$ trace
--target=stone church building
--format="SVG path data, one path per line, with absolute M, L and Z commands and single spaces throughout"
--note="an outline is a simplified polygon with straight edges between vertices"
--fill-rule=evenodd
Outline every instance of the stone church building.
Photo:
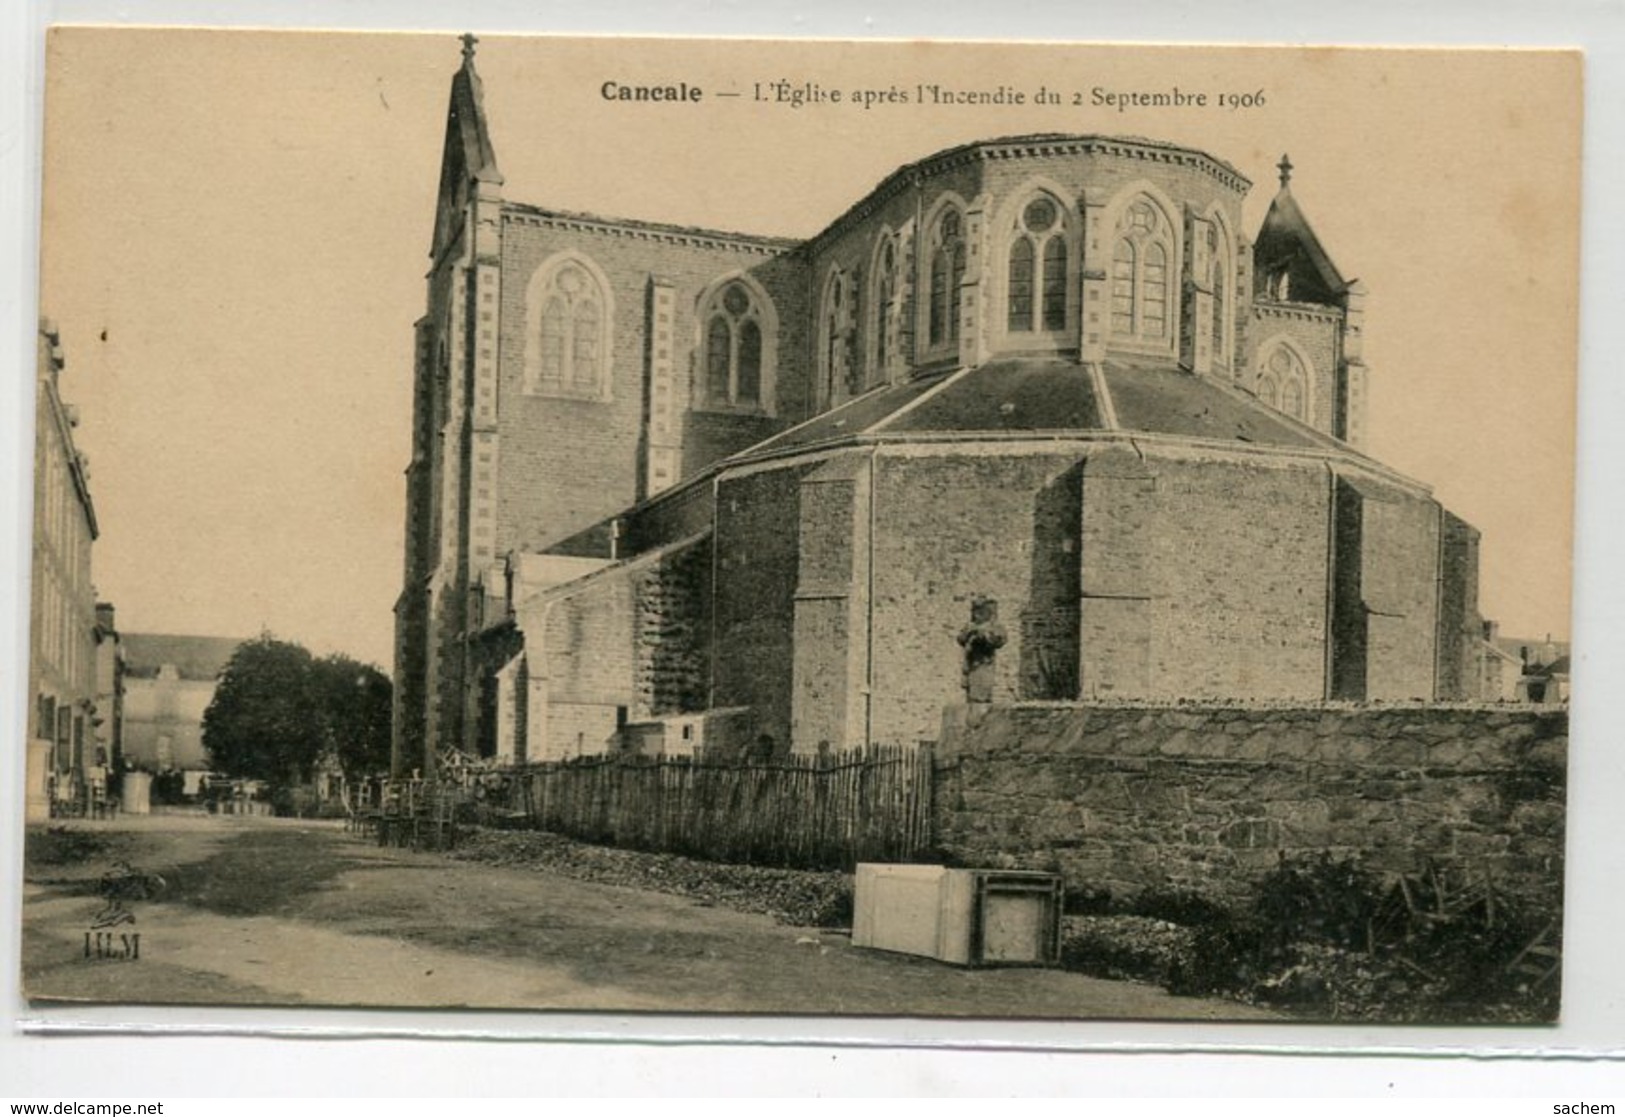
M 447 748 L 523 763 L 628 747 L 677 753 L 704 745 L 804 750 L 935 738 L 946 707 L 963 700 L 959 633 L 977 596 L 994 598 L 1008 639 L 993 663 L 993 699 L 1235 699 L 1291 702 L 1477 698 L 1477 531 L 1442 508 L 1427 488 L 1363 454 L 1368 373 L 1362 357 L 1364 287 L 1341 273 L 1293 197 L 1289 161 L 1261 228 L 1241 227 L 1248 179 L 1214 155 L 1169 143 L 1094 135 L 1032 135 L 968 143 L 899 168 L 806 241 L 551 210 L 506 198 L 470 44 L 452 84 L 424 317 L 416 325 L 415 420 L 407 486 L 405 583 L 397 605 L 396 770 L 429 769 Z

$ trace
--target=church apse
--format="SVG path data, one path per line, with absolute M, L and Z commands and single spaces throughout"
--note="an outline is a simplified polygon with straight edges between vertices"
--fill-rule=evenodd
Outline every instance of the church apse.
M 426 751 L 479 744 L 501 756 L 544 756 L 539 727 L 577 718 L 580 748 L 615 748 L 627 719 L 729 712 L 778 749 L 929 740 L 964 694 L 958 633 L 977 595 L 997 600 L 1007 640 L 986 671 L 991 700 L 1320 700 L 1462 694 L 1461 644 L 1477 625 L 1470 527 L 1444 529 L 1428 489 L 1360 453 L 1368 379 L 1361 355 L 1365 289 L 1337 268 L 1293 194 L 1288 159 L 1264 222 L 1250 239 L 1241 219 L 1250 180 L 1211 153 L 1156 140 L 1092 135 L 1029 135 L 971 142 L 903 164 L 807 240 L 556 210 L 506 198 L 470 55 L 453 88 L 428 315 L 420 329 L 408 568 L 400 615 L 401 717 L 426 720 L 400 739 Z M 501 569 L 515 558 L 577 552 L 586 538 L 603 569 L 547 587 L 549 620 L 519 618 L 527 642 L 500 665 L 475 659 L 483 630 L 504 622 Z M 681 553 L 684 574 L 653 580 L 637 571 Z M 492 725 L 526 726 L 527 748 L 488 738 Z

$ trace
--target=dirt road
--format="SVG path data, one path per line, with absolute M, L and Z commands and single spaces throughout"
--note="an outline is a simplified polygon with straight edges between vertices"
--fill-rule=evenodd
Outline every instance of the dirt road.
M 1173 997 L 1153 987 L 1046 970 L 971 970 L 853 948 L 843 934 L 781 926 L 765 916 L 733 912 L 654 892 L 579 881 L 541 872 L 453 862 L 434 854 L 380 848 L 324 822 L 176 815 L 77 825 L 109 843 L 85 859 L 32 857 L 24 889 L 23 983 L 30 998 L 156 1003 L 287 1004 L 732 1012 L 737 1013 L 1178 1019 L 1265 1019 L 1271 1014 L 1227 1002 Z M 120 857 L 141 872 L 164 878 L 154 897 L 126 903 L 141 936 L 139 960 L 85 958 L 85 933 L 103 903 L 97 884 Z

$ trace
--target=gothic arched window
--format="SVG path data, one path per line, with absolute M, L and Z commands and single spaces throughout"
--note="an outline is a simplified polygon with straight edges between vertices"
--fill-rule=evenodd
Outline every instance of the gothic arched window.
M 1310 383 L 1309 370 L 1304 360 L 1296 350 L 1284 343 L 1277 343 L 1264 351 L 1260 359 L 1257 395 L 1261 401 L 1302 422 L 1310 422 Z
M 944 211 L 933 230 L 928 271 L 929 304 L 927 330 L 928 346 L 932 348 L 957 345 L 960 334 L 960 290 L 966 269 L 966 249 L 963 237 L 962 218 L 958 210 L 951 207 Z
M 1060 206 L 1048 195 L 1041 195 L 1028 202 L 1017 216 L 1008 253 L 1007 327 L 1010 332 L 1057 332 L 1065 329 L 1067 316 L 1067 296 L 1069 252 L 1064 217 Z
M 768 337 L 764 329 L 764 309 L 758 296 L 741 280 L 732 280 L 714 292 L 702 310 L 704 344 L 701 362 L 704 404 L 713 406 L 765 409 L 767 402 L 766 378 L 770 373 Z
M 873 339 L 870 364 L 870 382 L 885 381 L 892 346 L 895 342 L 893 317 L 897 296 L 897 252 L 895 239 L 887 234 L 880 243 L 875 262 L 874 276 L 871 285 L 873 299 L 870 335 Z
M 1279 383 L 1275 377 L 1268 373 L 1262 373 L 1259 378 L 1257 386 L 1257 394 L 1260 401 L 1273 408 L 1278 408 L 1280 392 Z
M 598 271 L 582 257 L 566 256 L 548 262 L 535 273 L 527 290 L 527 335 L 524 388 L 528 393 L 586 399 L 607 399 L 609 395 L 610 314 L 607 287 Z
M 1304 386 L 1302 378 L 1290 377 L 1282 380 L 1280 410 L 1302 421 L 1306 418 L 1304 410 L 1305 401 Z
M 855 342 L 859 300 L 856 276 L 839 268 L 831 269 L 824 286 L 819 319 L 819 396 L 821 404 L 829 406 L 861 390 L 861 374 Z
M 1169 308 L 1173 301 L 1171 286 L 1174 245 L 1173 230 L 1159 207 L 1142 195 L 1125 207 L 1116 227 L 1112 258 L 1112 333 L 1116 339 L 1160 345 L 1170 344 L 1173 334 Z

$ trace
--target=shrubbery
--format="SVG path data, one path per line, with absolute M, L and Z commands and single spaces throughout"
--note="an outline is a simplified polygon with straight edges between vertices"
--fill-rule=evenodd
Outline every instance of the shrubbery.
M 126 835 L 104 831 L 96 831 L 61 825 L 54 825 L 42 830 L 30 829 L 25 840 L 25 856 L 28 867 L 72 865 L 86 862 L 121 847 L 128 840 Z
M 1245 902 L 1229 905 L 1189 890 L 1149 890 L 1116 908 L 1117 917 L 1079 917 L 1069 920 L 1065 959 L 1067 966 L 1104 976 L 1150 979 L 1181 995 L 1228 995 L 1331 1018 L 1403 1021 L 1544 1021 L 1556 1018 L 1560 920 L 1501 894 L 1480 875 L 1431 868 L 1404 876 L 1375 874 L 1355 861 L 1322 856 L 1285 860 L 1256 882 Z
M 1191 956 L 1195 932 L 1191 928 L 1153 917 L 1130 915 L 1076 915 L 1067 917 L 1063 924 L 1062 966 L 1066 968 L 1112 979 L 1149 980 L 1167 987 Z

